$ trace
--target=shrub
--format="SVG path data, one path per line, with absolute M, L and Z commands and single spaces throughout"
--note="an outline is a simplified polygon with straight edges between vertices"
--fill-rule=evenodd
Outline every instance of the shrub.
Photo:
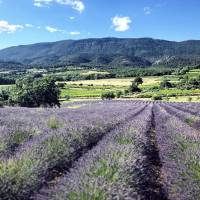
M 154 95 L 152 98 L 152 100 L 162 100 L 163 99 L 161 95 Z
M 0 103 L 0 108 L 4 106 L 4 104 L 1 100 Z
M 123 92 L 121 91 L 119 91 L 116 93 L 116 97 L 119 98 L 123 95 Z
M 160 88 L 172 88 L 173 87 L 171 83 L 167 80 L 163 80 L 160 84 Z
M 188 97 L 187 101 L 188 99 L 188 102 L 190 102 L 192 101 L 192 97 Z
M 124 90 L 124 94 L 125 96 L 129 94 L 129 90 L 125 89 L 127 90 Z
M 138 86 L 138 85 L 143 84 L 143 79 L 140 77 L 136 77 L 133 82 L 134 83 Z
M 64 88 L 65 86 L 65 84 L 63 83 L 57 83 L 57 86 L 60 88 Z
M 0 91 L 0 99 L 3 101 L 7 101 L 9 98 L 10 93 L 9 89 L 4 89 Z
M 101 97 L 103 100 L 106 99 L 110 100 L 115 98 L 115 96 L 114 92 L 110 91 L 108 92 L 106 92 L 102 93 Z

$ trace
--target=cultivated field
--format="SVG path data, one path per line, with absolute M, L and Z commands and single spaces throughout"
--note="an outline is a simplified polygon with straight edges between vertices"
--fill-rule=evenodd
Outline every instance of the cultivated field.
M 200 102 L 200 89 L 186 89 L 174 87 L 175 88 L 160 88 L 160 83 L 165 79 L 169 80 L 171 84 L 176 84 L 181 80 L 179 80 L 181 76 L 175 75 L 167 75 L 163 76 L 149 76 L 143 77 L 143 84 L 139 86 L 143 92 L 139 93 L 135 93 L 127 96 L 123 94 L 123 98 L 141 99 L 146 100 L 146 99 L 151 100 L 153 96 L 157 95 L 158 96 L 162 96 L 164 101 L 172 102 L 176 101 L 177 102 Z M 65 87 L 61 91 L 61 99 L 64 100 L 65 96 L 69 96 L 73 99 L 77 99 L 86 98 L 90 99 L 95 98 L 101 98 L 101 94 L 105 92 L 112 91 L 116 93 L 119 91 L 123 92 L 128 89 L 135 77 L 128 78 L 115 78 L 105 79 L 89 80 L 69 81 L 65 82 Z M 192 70 L 187 73 L 188 77 L 193 78 L 197 78 L 199 74 L 199 70 L 198 69 Z
M 0 115 L 0 191 L 0 199 L 5 200 L 25 199 L 58 200 L 66 199 L 73 200 L 142 199 L 171 199 L 196 200 L 200 199 L 200 107 L 198 103 L 169 103 L 128 101 L 90 101 L 69 103 L 65 104 L 59 109 L 48 109 L 38 108 L 34 109 L 22 108 L 0 108 Z
M 111 86 L 126 87 L 130 85 L 134 78 L 112 78 L 110 79 L 104 79 L 92 80 L 88 80 L 72 81 L 66 83 L 71 84 L 78 84 L 89 85 L 93 84 L 95 86 Z M 150 85 L 158 83 L 158 85 L 162 77 L 154 76 L 156 77 L 151 76 L 153 77 L 143 77 L 144 85 Z

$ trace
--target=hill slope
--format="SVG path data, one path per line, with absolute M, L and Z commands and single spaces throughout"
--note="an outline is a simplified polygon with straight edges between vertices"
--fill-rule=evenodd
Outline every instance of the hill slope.
M 69 40 L 47 43 L 42 43 L 12 47 L 0 50 L 0 60 L 5 61 L 10 61 L 19 62 L 25 64 L 38 65 L 61 64 L 85 64 L 98 65 L 125 66 L 139 66 L 143 67 L 150 66 L 153 64 L 178 65 L 183 64 L 183 65 L 200 63 L 200 41 L 196 40 L 193 40 L 181 42 L 176 42 L 146 38 L 133 39 L 117 38 L 104 38 L 100 39 Z

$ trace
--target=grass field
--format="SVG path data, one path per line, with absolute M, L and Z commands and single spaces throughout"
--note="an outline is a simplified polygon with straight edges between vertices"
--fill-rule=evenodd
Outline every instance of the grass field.
M 14 85 L 0 85 L 0 89 L 4 89 L 12 87 Z
M 132 78 L 119 78 L 105 79 L 91 80 L 87 80 L 75 81 L 67 82 L 68 85 L 73 84 L 77 84 L 77 85 L 81 84 L 86 85 L 91 85 L 91 84 L 95 86 L 111 86 L 124 87 L 128 87 L 134 79 L 134 77 Z M 143 81 L 144 81 L 143 85 L 146 86 L 152 85 L 159 84 L 160 81 L 162 77 L 157 77 L 151 76 L 153 77 L 143 77 Z
M 102 93 L 102 92 L 109 91 L 111 90 L 107 89 L 92 89 L 76 88 L 65 88 L 67 89 L 62 89 L 61 92 L 61 98 L 63 98 L 67 95 L 68 95 L 72 98 L 85 98 L 100 97 Z
M 191 96 L 200 95 L 200 89 L 189 90 L 183 89 L 185 90 L 179 89 L 162 89 L 164 90 L 160 90 L 151 92 L 147 92 L 136 95 L 138 97 L 150 97 L 154 95 L 158 95 L 171 97 L 176 96 Z
M 200 76 L 200 69 L 193 69 L 195 70 L 191 70 L 186 74 L 193 78 L 198 77 L 196 76 Z
M 169 102 L 200 102 L 200 95 L 198 96 L 181 96 L 171 97 L 169 98 Z
M 98 71 L 92 70 L 90 71 L 84 71 L 80 74 L 84 75 L 97 74 L 109 74 L 109 72 L 105 71 Z

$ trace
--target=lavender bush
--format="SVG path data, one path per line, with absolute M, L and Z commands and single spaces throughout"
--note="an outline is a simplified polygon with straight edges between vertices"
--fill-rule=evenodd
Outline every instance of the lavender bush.
M 199 166 L 200 158 L 200 154 L 199 150 L 200 144 L 200 137 L 199 132 L 188 125 L 175 116 L 172 115 L 167 112 L 166 111 L 163 105 L 156 105 L 154 108 L 156 127 L 157 137 L 159 152 L 162 163 L 162 168 L 163 182 L 169 196 L 169 199 L 181 199 L 188 200 L 193 199 L 197 200 L 200 196 L 200 178 L 199 174 L 200 164 Z

